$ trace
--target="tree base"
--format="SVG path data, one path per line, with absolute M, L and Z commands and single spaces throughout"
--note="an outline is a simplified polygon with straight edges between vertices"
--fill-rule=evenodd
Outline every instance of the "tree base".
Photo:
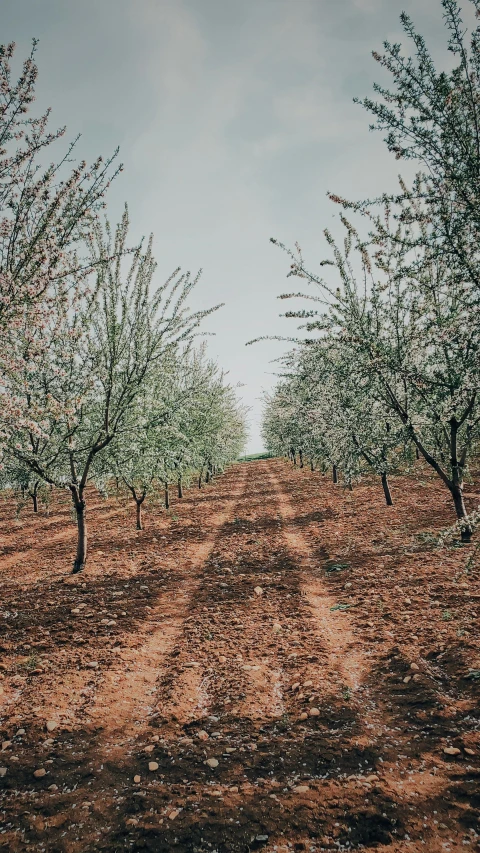
M 76 574 L 81 572 L 83 571 L 85 567 L 85 563 L 84 562 L 80 562 L 76 560 L 73 565 L 72 574 Z

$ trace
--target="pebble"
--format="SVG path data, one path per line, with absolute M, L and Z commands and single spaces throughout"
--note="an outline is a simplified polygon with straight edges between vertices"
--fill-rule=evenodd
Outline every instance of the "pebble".
M 202 730 L 200 730 L 197 735 L 198 739 L 202 740 L 200 741 L 205 741 L 209 739 L 209 735 L 206 731 Z
M 5 767 L 0 767 L 0 778 L 5 776 L 7 772 L 7 768 Z
M 148 769 L 153 772 L 157 770 L 159 766 L 157 762 L 151 761 L 148 765 Z
M 409 675 L 410 676 L 406 676 L 403 680 L 403 683 L 408 684 L 410 681 L 412 677 Z
M 310 789 L 308 785 L 299 785 L 293 788 L 293 792 L 298 793 L 305 793 L 309 791 Z
M 21 728 L 17 730 L 16 735 L 17 737 L 21 737 L 21 736 L 25 735 L 25 729 L 23 728 Z
M 138 774 L 133 777 L 133 781 L 137 784 L 140 783 L 141 779 L 140 774 L 139 776 Z
M 261 596 L 263 593 L 263 589 L 259 586 L 258 586 L 254 588 L 254 591 L 257 596 Z
M 154 743 L 150 745 L 147 745 L 144 749 L 144 750 L 146 753 L 150 753 L 154 751 L 155 747 Z
M 309 680 L 303 684 L 303 688 L 308 688 L 313 686 L 313 681 Z
M 278 633 L 282 632 L 282 627 L 280 623 L 274 623 L 273 627 L 273 631 L 274 633 Z
M 469 748 L 465 747 L 464 746 L 464 751 L 467 755 L 472 756 L 476 755 L 475 754 L 475 751 Z
M 47 788 L 51 791 L 54 792 L 58 790 L 58 786 L 56 784 L 52 784 Z
M 99 665 L 98 662 L 94 661 L 90 662 L 87 662 L 86 667 L 94 669 L 98 668 Z
M 410 665 L 410 669 L 415 671 L 419 671 L 420 667 L 414 662 L 413 661 Z
M 13 741 L 7 740 L 3 742 L 2 743 L 1 747 L 2 751 L 4 751 L 10 747 Z
M 177 809 L 170 812 L 168 816 L 169 820 L 173 820 L 177 817 L 181 810 Z
M 211 759 L 207 759 L 205 763 L 212 769 L 217 767 L 219 763 L 217 759 L 213 758 L 209 758 Z
M 461 754 L 461 750 L 455 747 L 445 747 L 443 751 L 445 754 L 453 756 Z
M 314 708 L 310 708 L 309 712 L 310 716 L 319 716 L 320 714 L 320 712 L 318 708 L 312 707 Z
M 302 712 L 300 715 L 300 720 L 306 720 L 308 718 L 308 714 L 306 712 Z
M 46 722 L 46 728 L 48 732 L 52 732 L 53 731 L 58 727 L 58 723 L 56 721 L 50 720 Z
M 45 776 L 46 775 L 46 771 L 44 768 L 40 768 L 36 770 L 35 770 L 33 775 L 34 775 L 35 778 L 41 778 Z

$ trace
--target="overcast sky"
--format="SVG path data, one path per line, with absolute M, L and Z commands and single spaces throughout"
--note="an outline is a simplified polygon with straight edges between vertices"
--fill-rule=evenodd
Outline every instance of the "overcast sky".
M 383 40 L 405 41 L 398 19 L 402 8 L 411 14 L 441 63 L 446 55 L 440 0 L 0 0 L 1 41 L 17 41 L 19 58 L 28 53 L 31 37 L 39 37 L 37 107 L 51 106 L 54 125 L 67 125 L 69 139 L 82 132 L 79 153 L 87 158 L 111 152 L 119 144 L 125 169 L 110 191 L 109 216 L 114 220 L 127 200 L 135 238 L 154 232 L 159 279 L 166 279 L 174 268 L 204 272 L 195 297 L 195 307 L 226 303 L 208 322 L 210 352 L 229 373 L 230 381 L 245 385 L 239 390 L 251 410 L 249 451 L 260 451 L 260 394 L 275 384 L 276 359 L 288 345 L 269 341 L 245 348 L 245 342 L 260 335 L 289 335 L 295 332 L 294 321 L 278 317 L 286 305 L 275 297 L 299 286 L 285 279 L 289 258 L 268 241 L 272 236 L 292 247 L 297 239 L 312 269 L 323 255 L 322 229 L 333 226 L 338 210 L 326 197 L 327 189 L 352 198 L 367 197 L 395 187 L 398 164 L 387 152 L 380 135 L 368 132 L 369 116 L 351 99 L 371 93 L 373 80 L 381 80 L 381 70 L 371 57 L 371 49 L 381 49 Z

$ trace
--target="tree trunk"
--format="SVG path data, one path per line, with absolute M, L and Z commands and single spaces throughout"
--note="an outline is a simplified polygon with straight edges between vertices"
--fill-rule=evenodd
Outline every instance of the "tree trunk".
M 30 497 L 32 498 L 33 506 L 33 511 L 34 513 L 38 513 L 38 490 L 40 483 L 40 481 L 36 481 L 33 488 L 33 491 L 29 492 Z
M 182 479 L 183 478 L 179 477 L 178 482 L 178 497 L 179 499 L 183 498 L 183 492 Z
M 299 466 L 302 470 L 304 466 L 303 459 L 303 454 L 302 450 L 299 450 Z
M 332 472 L 332 479 L 334 484 L 338 483 L 337 465 L 333 465 Z
M 79 491 L 75 486 L 71 487 L 73 504 L 75 508 L 77 523 L 77 531 L 78 535 L 77 542 L 77 552 L 73 567 L 72 573 L 78 573 L 83 571 L 85 567 L 87 556 L 87 532 L 85 512 L 86 506 L 83 496 L 83 491 Z
M 144 498 L 135 498 L 136 506 L 136 530 L 143 530 L 142 521 L 142 505 Z
M 207 468 L 205 479 L 205 481 L 207 484 L 209 483 L 211 478 L 210 469 Z
M 201 471 L 199 476 L 198 483 L 198 488 L 201 489 L 202 487 L 202 479 L 203 471 Z
M 420 458 L 420 453 L 418 448 L 416 445 L 415 449 L 416 453 L 416 460 L 419 460 Z
M 310 462 L 310 468 L 311 472 L 313 472 L 315 471 L 315 467 L 314 462 L 312 459 Z
M 381 479 L 384 493 L 387 506 L 392 506 L 393 504 L 388 482 L 387 475 L 384 471 L 381 475 Z
M 165 508 L 168 510 L 170 506 L 169 488 L 169 484 L 165 482 Z
M 351 480 L 349 480 L 348 483 L 348 489 L 349 491 L 353 491 L 353 486 Z
M 464 502 L 463 489 L 461 485 L 452 485 L 450 489 L 453 499 L 457 517 L 460 521 L 464 520 L 465 522 L 464 526 L 462 526 L 461 539 L 464 542 L 468 542 L 471 540 L 472 532 L 471 526 L 466 522 L 467 514 Z

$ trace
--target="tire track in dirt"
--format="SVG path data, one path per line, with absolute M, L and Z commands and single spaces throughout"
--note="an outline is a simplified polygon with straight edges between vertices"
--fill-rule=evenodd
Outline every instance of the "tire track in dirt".
M 139 736 L 148 724 L 148 718 L 151 714 L 156 682 L 161 678 L 167 656 L 171 653 L 180 635 L 183 624 L 201 581 L 201 569 L 213 547 L 219 531 L 229 518 L 244 486 L 245 477 L 241 477 L 229 497 L 223 500 L 221 508 L 210 516 L 208 532 L 203 542 L 185 549 L 181 563 L 187 563 L 188 569 L 180 575 L 176 574 L 177 587 L 167 589 L 155 602 L 148 619 L 134 637 L 134 642 L 120 651 L 114 666 L 105 673 L 104 681 L 98 688 L 88 711 L 89 721 L 101 720 L 106 743 L 118 734 Z
M 311 612 L 327 657 L 325 664 L 327 677 L 343 683 L 353 697 L 361 687 L 363 680 L 368 677 L 369 667 L 361 652 L 360 645 L 353 632 L 348 614 L 337 610 L 332 616 L 332 608 L 338 606 L 338 602 L 330 595 L 323 582 L 312 577 L 312 568 L 318 567 L 318 561 L 313 554 L 311 544 L 305 536 L 293 528 L 297 512 L 282 487 L 277 474 L 268 471 L 276 495 L 283 524 L 282 532 L 290 552 L 295 558 L 295 562 L 301 574 L 301 590 Z

